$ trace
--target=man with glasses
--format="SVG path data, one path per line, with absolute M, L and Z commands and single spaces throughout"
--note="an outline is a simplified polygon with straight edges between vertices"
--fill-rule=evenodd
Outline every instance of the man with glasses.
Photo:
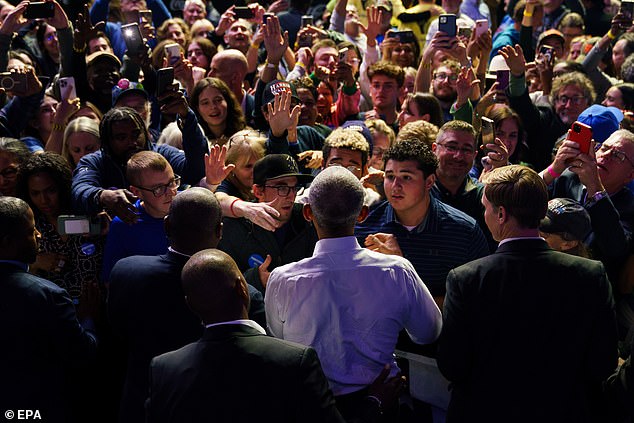
M 433 72 L 432 93 L 438 100 L 441 106 L 443 112 L 443 116 L 445 123 L 454 119 L 450 112 L 451 107 L 455 102 L 457 98 L 457 94 L 456 87 L 458 76 L 460 73 L 460 66 L 458 62 L 449 59 L 442 62 L 442 64 Z
M 627 186 L 634 178 L 634 134 L 627 130 L 618 130 L 605 140 L 599 149 L 588 154 L 581 153 L 577 143 L 567 140 L 562 143 L 553 162 L 541 175 L 549 186 L 551 198 L 564 197 L 574 199 L 584 206 L 590 215 L 593 231 L 585 242 L 590 244 L 594 257 L 603 261 L 611 278 L 618 281 L 618 275 L 630 249 L 632 229 L 634 228 L 634 196 Z
M 297 261 L 312 255 L 317 236 L 313 227 L 303 218 L 301 205 L 294 202 L 298 191 L 304 184 L 313 180 L 312 176 L 300 173 L 296 162 L 291 156 L 284 154 L 269 154 L 255 163 L 253 171 L 253 192 L 258 201 L 266 203 L 275 208 L 279 213 L 280 226 L 273 231 L 269 231 L 244 218 L 223 218 L 223 232 L 228 235 L 221 240 L 218 247 L 233 258 L 244 275 L 248 283 L 264 293 L 270 271 L 280 265 Z
M 176 194 L 182 178 L 174 173 L 168 161 L 159 153 L 148 151 L 142 151 L 134 155 L 127 163 L 126 175 L 130 185 L 129 189 L 138 199 L 133 206 L 138 210 L 138 221 L 132 225 L 124 223 L 119 217 L 115 217 L 110 225 L 105 247 L 102 272 L 102 281 L 108 282 L 113 265 L 122 258 L 134 255 L 153 255 L 165 253 L 168 246 L 168 242 L 163 225 L 163 221 Z
M 475 219 L 487 240 L 491 251 L 495 250 L 497 244 L 492 237 L 484 219 L 484 211 L 481 201 L 484 185 L 469 175 L 476 155 L 476 132 L 471 124 L 458 120 L 448 122 L 441 127 L 436 140 L 432 145 L 432 149 L 438 160 L 438 167 L 436 171 L 436 179 L 431 191 L 433 196 L 443 202 L 465 213 Z
M 581 112 L 594 102 L 595 96 L 595 91 L 591 81 L 584 75 L 578 72 L 567 73 L 553 79 L 551 92 L 552 106 L 535 106 L 530 100 L 525 77 L 526 62 L 521 47 L 517 46 L 504 46 L 500 51 L 510 69 L 511 76 L 508 90 L 510 107 L 522 118 L 527 134 L 527 142 L 529 149 L 528 162 L 538 169 L 546 168 L 550 162 L 553 147 L 558 138 L 562 136 L 578 118 Z

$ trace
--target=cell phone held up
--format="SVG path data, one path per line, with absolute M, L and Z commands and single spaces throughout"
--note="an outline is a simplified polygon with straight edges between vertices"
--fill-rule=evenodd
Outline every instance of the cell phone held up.
M 55 4 L 52 2 L 30 2 L 27 6 L 22 16 L 27 19 L 45 19 L 54 17 L 55 8 Z
M 496 81 L 498 84 L 498 90 L 500 90 L 504 91 L 508 88 L 510 79 L 510 70 L 497 70 L 496 73 Z
M 14 92 L 25 92 L 27 88 L 27 75 L 23 73 L 11 72 L 2 72 L 0 75 L 0 87 L 7 91 Z
M 495 141 L 495 129 L 494 122 L 492 119 L 485 117 L 481 117 L 481 125 L 482 145 L 485 146 L 488 144 L 493 144 Z
M 236 6 L 233 11 L 236 18 L 241 19 L 250 19 L 254 18 L 254 10 L 247 6 Z
M 139 26 L 139 24 L 135 22 L 130 24 L 122 25 L 122 33 L 128 52 L 132 54 L 135 54 L 143 50 L 145 44 Z
M 554 47 L 547 45 L 542 45 L 540 49 L 540 53 L 543 57 L 547 59 L 550 64 L 552 65 L 555 57 L 554 51 Z
M 416 42 L 416 38 L 413 31 L 411 30 L 400 30 L 398 31 L 391 31 L 388 33 L 388 37 L 391 38 L 398 38 L 399 42 L 402 43 L 412 43 Z
M 312 15 L 303 15 L 301 18 L 301 28 L 303 28 L 314 24 Z
M 174 66 L 176 63 L 180 58 L 181 49 L 180 45 L 176 43 L 172 43 L 172 44 L 165 45 L 164 50 L 165 48 L 165 56 L 167 57 L 169 66 Z
M 444 14 L 439 16 L 438 21 L 439 22 L 438 26 L 438 30 L 445 33 L 450 37 L 456 37 L 457 33 L 456 19 L 456 15 L 452 14 Z
M 566 139 L 575 142 L 579 145 L 580 152 L 584 154 L 589 154 L 592 138 L 593 136 L 591 127 L 587 125 L 577 121 L 572 124 L 572 125 L 567 134 Z
M 57 220 L 58 224 L 58 230 L 61 235 L 97 235 L 101 234 L 102 226 L 101 222 L 97 219 L 92 219 L 87 216 L 65 215 L 60 215 Z
M 620 9 L 620 13 L 624 15 L 625 17 L 629 19 L 630 23 L 631 23 L 634 18 L 634 1 L 630 1 L 624 0 L 625 1 L 621 1 Z M 627 28 L 622 28 L 624 29 L 628 29 L 629 27 Z
M 164 94 L 173 84 L 174 80 L 174 69 L 171 67 L 165 67 L 167 68 L 162 68 L 157 71 L 157 81 L 156 96 L 157 98 Z
M 59 77 L 58 82 L 60 94 L 62 100 L 69 100 L 73 99 L 77 97 L 76 92 L 75 84 L 75 80 L 73 76 L 69 77 Z

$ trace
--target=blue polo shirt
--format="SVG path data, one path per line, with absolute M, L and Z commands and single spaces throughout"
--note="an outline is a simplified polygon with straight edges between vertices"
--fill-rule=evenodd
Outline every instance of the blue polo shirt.
M 443 296 L 446 291 L 446 277 L 450 270 L 461 265 L 489 254 L 487 243 L 481 230 L 475 220 L 466 214 L 439 201 L 432 196 L 426 218 L 416 227 L 410 231 L 397 221 L 395 212 L 391 205 L 386 201 L 373 210 L 365 221 L 355 226 L 355 234 L 362 246 L 367 235 L 383 232 L 395 235 L 405 258 L 411 262 L 433 296 Z

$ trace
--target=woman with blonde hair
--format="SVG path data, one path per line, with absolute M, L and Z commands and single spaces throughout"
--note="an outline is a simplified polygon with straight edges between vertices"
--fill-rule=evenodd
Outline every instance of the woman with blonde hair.
M 280 223 L 276 218 L 280 214 L 268 204 L 263 202 L 254 202 L 255 198 L 252 192 L 254 163 L 266 155 L 266 134 L 256 130 L 246 129 L 234 134 L 224 146 L 216 145 L 210 148 L 210 154 L 206 156 L 206 176 L 201 184 L 214 192 L 221 205 L 223 215 L 236 218 L 243 217 L 268 230 L 275 230 Z
M 68 162 L 73 170 L 81 158 L 86 155 L 99 150 L 101 146 L 99 131 L 99 124 L 91 118 L 82 116 L 70 121 L 64 132 L 62 151 L 62 155 Z

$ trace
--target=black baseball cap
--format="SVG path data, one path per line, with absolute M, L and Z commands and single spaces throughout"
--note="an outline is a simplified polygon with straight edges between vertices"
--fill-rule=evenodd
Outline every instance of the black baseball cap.
M 269 154 L 256 162 L 254 166 L 253 175 L 254 184 L 259 185 L 265 185 L 267 181 L 285 177 L 297 177 L 299 184 L 304 184 L 312 181 L 314 176 L 300 173 L 296 162 L 291 156 L 284 154 Z
M 287 81 L 277 80 L 273 80 L 266 85 L 264 89 L 262 100 L 262 105 L 265 105 L 274 101 L 276 94 L 280 94 L 283 92 L 291 92 L 292 98 L 299 102 L 301 102 L 297 94 L 295 87 Z
M 584 241 L 592 229 L 590 216 L 584 207 L 576 201 L 566 198 L 556 198 L 548 201 L 548 209 L 545 217 L 540 224 L 539 231 L 547 233 L 567 233 L 573 236 L 577 240 Z

